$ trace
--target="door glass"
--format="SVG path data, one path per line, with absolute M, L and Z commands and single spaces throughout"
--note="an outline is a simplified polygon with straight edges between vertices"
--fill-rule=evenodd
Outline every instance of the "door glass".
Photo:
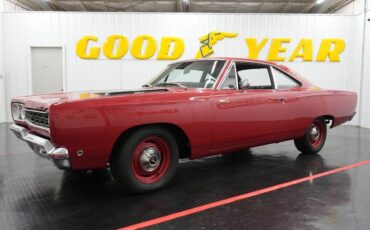
M 240 89 L 273 89 L 272 84 L 268 66 L 258 64 L 250 63 L 237 63 L 237 70 L 239 86 Z
M 299 84 L 288 76 L 282 72 L 274 68 L 273 67 L 275 82 L 276 84 L 279 89 L 284 89 L 293 88 L 299 86 Z
M 221 87 L 221 89 L 237 89 L 236 79 L 236 75 L 235 66 L 234 63 L 231 69 L 230 69 L 228 74 L 223 83 Z

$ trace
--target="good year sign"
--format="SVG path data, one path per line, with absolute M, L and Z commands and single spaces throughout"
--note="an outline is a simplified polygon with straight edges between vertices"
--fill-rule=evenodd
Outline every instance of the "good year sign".
M 124 57 L 130 49 L 132 58 L 143 60 L 151 58 L 156 54 L 156 59 L 161 60 L 175 60 L 181 57 L 185 49 L 185 43 L 183 39 L 178 37 L 162 37 L 158 48 L 156 39 L 149 35 L 140 35 L 135 38 L 130 45 L 129 40 L 123 35 L 116 34 L 109 35 L 101 46 L 98 45 L 98 37 L 91 35 L 85 36 L 78 40 L 76 47 L 76 54 L 83 59 L 99 59 L 101 48 L 105 57 L 109 59 L 120 59 Z M 326 62 L 324 61 L 336 62 L 340 62 L 340 54 L 345 50 L 345 40 L 338 38 L 326 38 L 322 39 L 315 56 L 313 48 L 313 39 L 309 38 L 304 38 L 299 40 L 294 49 L 288 50 L 287 45 L 291 44 L 291 38 L 264 38 L 260 40 L 256 38 L 246 37 L 245 42 L 248 52 L 247 57 L 253 59 L 260 59 L 261 50 L 268 48 L 267 56 L 264 58 L 269 61 L 294 61 L 298 59 L 305 61 L 309 61 Z M 213 31 L 199 38 L 199 48 L 194 56 L 197 58 L 203 58 L 211 56 L 215 52 L 214 47 L 217 42 L 226 38 L 230 39 L 235 37 L 239 34 L 233 33 Z

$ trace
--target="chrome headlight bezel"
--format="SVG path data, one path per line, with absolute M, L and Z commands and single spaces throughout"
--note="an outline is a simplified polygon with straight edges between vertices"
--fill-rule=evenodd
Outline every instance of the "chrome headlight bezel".
M 25 121 L 25 111 L 24 104 L 18 103 L 12 103 L 11 108 L 11 113 L 14 121 L 26 122 Z

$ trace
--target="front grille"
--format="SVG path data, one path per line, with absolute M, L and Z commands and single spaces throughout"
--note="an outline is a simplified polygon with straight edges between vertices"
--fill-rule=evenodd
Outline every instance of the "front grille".
M 27 122 L 31 123 L 33 125 L 46 128 L 49 128 L 49 116 L 48 112 L 39 111 L 31 110 L 27 110 L 26 108 L 25 113 L 25 115 Z

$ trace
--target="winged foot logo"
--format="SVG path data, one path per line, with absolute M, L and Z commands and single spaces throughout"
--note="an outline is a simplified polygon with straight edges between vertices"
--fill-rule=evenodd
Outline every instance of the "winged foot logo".
M 237 36 L 238 35 L 237 33 L 233 33 L 223 32 L 213 31 L 215 32 L 211 32 L 199 38 L 200 43 L 200 47 L 196 55 L 196 58 L 204 58 L 209 56 L 213 54 L 214 52 L 213 47 L 218 41 L 223 39 L 226 38 L 233 38 Z

